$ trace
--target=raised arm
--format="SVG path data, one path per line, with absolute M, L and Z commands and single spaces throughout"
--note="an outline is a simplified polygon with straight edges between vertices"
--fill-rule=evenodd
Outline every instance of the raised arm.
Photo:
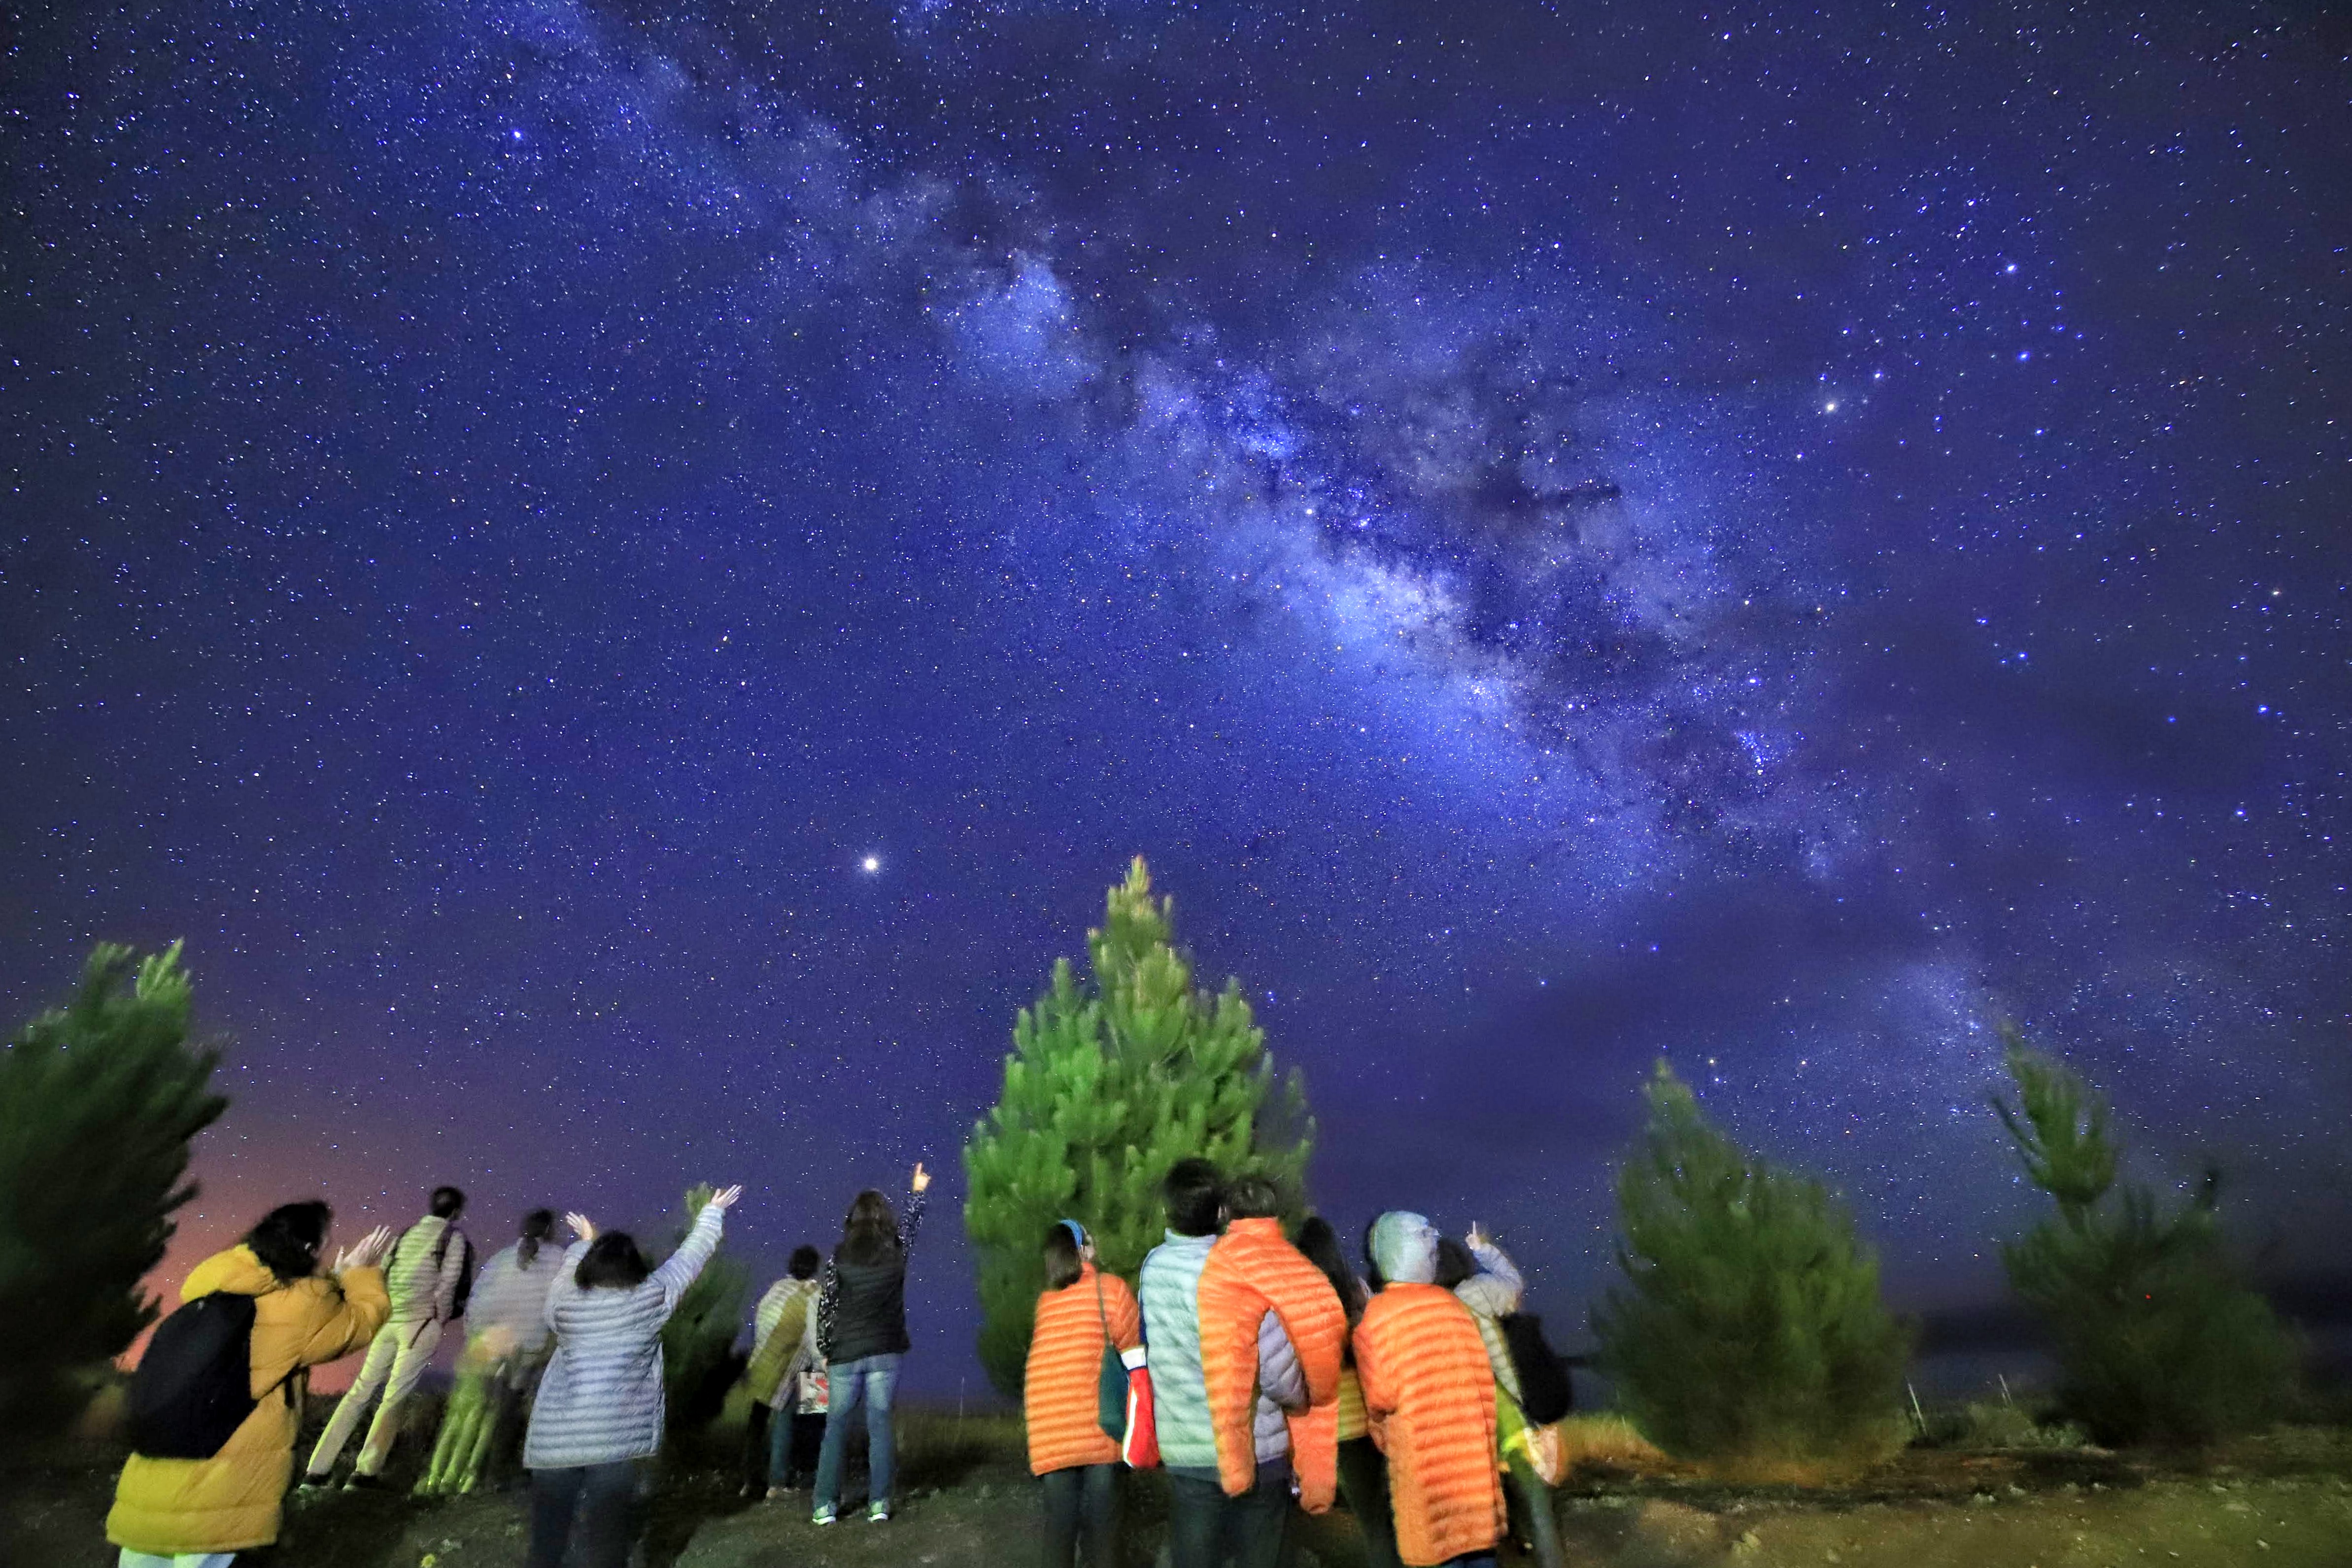
M 675 1310 L 681 1298 L 713 1256 L 720 1239 L 725 1212 L 740 1195 L 740 1187 L 732 1186 L 714 1195 L 704 1204 L 687 1237 L 673 1255 L 653 1273 L 652 1279 L 663 1291 L 665 1314 Z
M 1480 1227 L 1474 1226 L 1465 1239 L 1481 1272 L 1456 1288 L 1456 1296 L 1475 1310 L 1491 1317 L 1502 1317 L 1517 1310 L 1524 1293 L 1524 1278 L 1510 1259 Z

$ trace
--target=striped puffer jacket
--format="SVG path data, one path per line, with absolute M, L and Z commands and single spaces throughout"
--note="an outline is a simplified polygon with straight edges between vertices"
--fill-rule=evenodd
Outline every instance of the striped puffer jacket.
M 1506 1530 L 1505 1502 L 1497 1473 L 1496 1385 L 1478 1329 L 1469 1310 L 1447 1290 L 1431 1284 L 1391 1283 L 1372 1299 L 1353 1335 L 1356 1363 L 1374 1437 L 1386 1456 L 1399 1552 L 1404 1563 L 1422 1568 L 1494 1548 Z
M 666 1415 L 661 1331 L 684 1293 L 717 1250 L 725 1211 L 707 1204 L 677 1252 L 637 1287 L 582 1289 L 574 1276 L 589 1244 L 578 1242 L 566 1252 L 563 1268 L 549 1294 L 545 1314 L 558 1344 L 541 1381 L 525 1443 L 524 1466 L 534 1470 L 591 1466 L 650 1456 L 659 1448 Z
M 1260 1388 L 1260 1333 L 1270 1312 L 1289 1339 L 1304 1384 L 1307 1407 L 1287 1413 L 1291 1456 L 1302 1508 L 1313 1514 L 1328 1510 L 1337 1492 L 1337 1401 L 1347 1324 L 1345 1311 L 1328 1278 L 1283 1237 L 1278 1219 L 1253 1217 L 1232 1220 L 1202 1269 L 1197 1289 L 1202 1364 L 1222 1484 L 1229 1496 L 1243 1496 L 1255 1481 L 1256 1445 L 1252 1417 Z
M 1088 1265 L 1070 1287 L 1043 1292 L 1038 1300 L 1024 1377 L 1024 1404 L 1029 1461 L 1034 1475 L 1073 1467 L 1115 1463 L 1119 1459 L 1118 1446 L 1099 1426 L 1099 1384 L 1107 1319 L 1111 1342 L 1125 1352 L 1141 1343 L 1140 1314 L 1136 1299 L 1124 1280 Z
M 1218 1456 L 1201 1362 L 1198 1282 L 1217 1236 L 1188 1237 L 1171 1231 L 1145 1259 L 1139 1277 L 1146 1340 L 1149 1346 L 1156 1438 L 1162 1466 L 1171 1473 L 1219 1478 Z M 1284 1405 L 1305 1405 L 1307 1397 L 1294 1352 L 1278 1320 L 1265 1312 L 1259 1325 L 1258 1402 L 1253 1415 L 1255 1458 L 1260 1466 L 1286 1458 L 1291 1448 Z

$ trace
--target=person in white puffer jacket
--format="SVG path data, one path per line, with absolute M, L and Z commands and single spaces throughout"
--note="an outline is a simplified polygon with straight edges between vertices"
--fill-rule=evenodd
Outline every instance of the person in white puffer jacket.
M 543 1316 L 558 1344 L 541 1379 L 525 1444 L 524 1462 L 534 1477 L 528 1568 L 562 1568 L 577 1525 L 580 1549 L 570 1557 L 585 1568 L 622 1568 L 630 1552 L 645 1461 L 658 1451 L 667 1415 L 661 1331 L 719 1246 L 725 1211 L 740 1198 L 740 1187 L 731 1186 L 709 1198 L 676 1252 L 658 1268 L 650 1268 L 631 1236 L 620 1232 L 599 1234 L 584 1215 L 566 1216 L 577 1237 L 547 1298 Z

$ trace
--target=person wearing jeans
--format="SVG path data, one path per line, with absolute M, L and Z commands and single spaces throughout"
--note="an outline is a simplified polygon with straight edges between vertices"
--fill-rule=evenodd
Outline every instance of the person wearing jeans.
M 1124 1280 L 1097 1268 L 1094 1245 L 1080 1221 L 1064 1218 L 1047 1228 L 1043 1243 L 1045 1286 L 1037 1301 L 1024 1373 L 1023 1401 L 1030 1470 L 1040 1479 L 1045 1532 L 1045 1568 L 1072 1568 L 1075 1556 L 1088 1568 L 1113 1568 L 1120 1447 L 1101 1425 L 1101 1376 L 1108 1352 L 1129 1368 L 1140 1363 L 1140 1319 L 1137 1300 Z
M 578 1239 L 567 1252 L 542 1310 L 557 1347 L 545 1370 L 525 1441 L 524 1464 L 532 1473 L 533 1493 L 528 1568 L 562 1568 L 568 1560 L 583 1568 L 623 1568 L 632 1548 L 643 1461 L 658 1452 L 666 1418 L 661 1331 L 719 1244 L 725 1211 L 740 1196 L 739 1186 L 709 1195 L 677 1251 L 656 1270 L 626 1233 L 600 1233 L 583 1215 L 566 1216 Z
M 920 1223 L 931 1178 L 919 1162 L 912 1174 L 903 1226 L 881 1193 L 869 1189 L 857 1194 L 845 1216 L 844 1234 L 823 1279 L 818 1305 L 817 1349 L 828 1371 L 829 1404 L 818 1465 L 812 1523 L 832 1525 L 837 1516 L 847 1426 L 862 1404 L 866 1407 L 869 1448 L 868 1522 L 885 1522 L 891 1517 L 893 1451 L 890 1405 L 902 1358 L 910 1345 L 905 1323 L 904 1288 L 908 1257 Z

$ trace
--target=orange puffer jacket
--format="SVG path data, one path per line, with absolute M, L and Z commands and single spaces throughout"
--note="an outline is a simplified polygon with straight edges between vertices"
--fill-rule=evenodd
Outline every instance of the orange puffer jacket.
M 1099 1426 L 1099 1376 L 1105 1345 L 1104 1321 L 1108 1319 L 1111 1341 L 1122 1351 L 1132 1350 L 1141 1342 L 1140 1316 L 1136 1298 L 1125 1281 L 1087 1264 L 1077 1281 L 1062 1289 L 1047 1289 L 1039 1297 L 1025 1371 L 1024 1399 L 1029 1460 L 1034 1475 L 1077 1466 L 1117 1463 L 1120 1458 L 1118 1446 Z
M 1344 1310 L 1328 1278 L 1282 1237 L 1279 1221 L 1271 1217 L 1232 1220 L 1202 1269 L 1197 1289 L 1202 1368 L 1223 1488 L 1229 1495 L 1242 1496 L 1255 1484 L 1256 1462 L 1253 1422 L 1257 1389 L 1259 1323 L 1269 1310 L 1276 1315 L 1293 1346 L 1307 1393 L 1308 1409 L 1287 1414 L 1292 1464 L 1300 1486 L 1300 1506 L 1312 1514 L 1328 1510 L 1337 1491 L 1337 1402 L 1347 1323 Z
M 1373 1436 L 1386 1455 L 1399 1552 L 1404 1563 L 1422 1568 L 1493 1548 L 1506 1531 L 1505 1501 L 1497 1473 L 1496 1385 L 1479 1330 L 1470 1311 L 1450 1292 L 1435 1285 L 1392 1283 L 1372 1299 L 1353 1335 L 1356 1363 Z

